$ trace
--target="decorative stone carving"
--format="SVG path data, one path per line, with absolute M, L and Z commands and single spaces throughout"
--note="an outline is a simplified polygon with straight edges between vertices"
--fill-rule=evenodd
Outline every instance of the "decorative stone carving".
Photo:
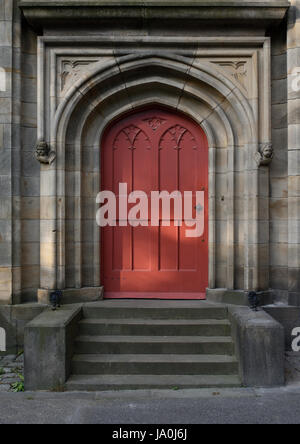
M 260 166 L 268 166 L 271 162 L 274 156 L 273 148 L 271 143 L 260 144 L 260 150 L 255 155 L 255 159 L 259 167 Z
M 66 60 L 62 62 L 61 73 L 61 91 L 63 91 L 67 86 L 69 84 L 76 82 L 85 71 L 87 66 L 97 62 L 97 60 Z
M 154 131 L 156 131 L 160 126 L 166 122 L 166 120 L 159 117 L 155 117 L 146 119 L 145 120 L 152 129 Z
M 237 81 L 244 87 L 246 88 L 246 77 L 247 79 L 246 61 L 236 61 L 238 62 L 232 61 L 220 61 L 218 62 L 214 62 L 223 68 Z
M 35 151 L 34 156 L 36 160 L 43 164 L 51 165 L 54 161 L 56 157 L 56 153 L 50 149 L 49 145 L 43 140 L 41 140 L 37 143 Z

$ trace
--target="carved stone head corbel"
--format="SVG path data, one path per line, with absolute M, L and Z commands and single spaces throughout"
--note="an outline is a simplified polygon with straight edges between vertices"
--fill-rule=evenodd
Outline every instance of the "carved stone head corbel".
M 34 155 L 35 159 L 38 161 L 42 164 L 51 165 L 55 159 L 56 157 L 56 153 L 50 149 L 48 143 L 43 140 L 39 140 L 36 146 L 35 152 Z
M 265 143 L 260 145 L 260 150 L 255 155 L 255 159 L 259 167 L 260 166 L 269 166 L 274 156 L 273 148 L 271 143 Z

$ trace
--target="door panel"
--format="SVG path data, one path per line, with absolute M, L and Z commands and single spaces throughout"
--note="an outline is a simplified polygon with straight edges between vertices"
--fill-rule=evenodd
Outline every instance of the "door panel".
M 208 282 L 208 143 L 204 132 L 196 123 L 183 115 L 161 108 L 153 108 L 131 114 L 114 123 L 106 130 L 102 142 L 102 190 L 113 191 L 119 200 L 119 183 L 126 183 L 128 194 L 134 191 L 143 191 L 148 197 L 148 214 L 144 215 L 148 226 L 126 226 L 126 215 L 120 214 L 117 201 L 117 226 L 101 228 L 101 236 L 102 280 L 104 284 L 106 298 L 159 298 L 182 299 L 203 299 Z M 177 190 L 183 193 L 187 191 L 193 192 L 193 218 L 196 213 L 196 191 L 205 191 L 205 228 L 203 236 L 198 238 L 187 237 L 185 223 L 177 227 L 173 220 L 177 217 L 171 200 L 171 219 L 170 226 L 165 226 L 161 206 L 157 226 L 151 226 L 151 191 L 167 191 L 171 193 Z M 128 210 L 136 204 L 128 204 Z

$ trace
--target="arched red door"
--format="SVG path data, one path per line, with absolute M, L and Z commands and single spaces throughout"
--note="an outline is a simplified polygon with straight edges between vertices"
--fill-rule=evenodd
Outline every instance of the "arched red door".
M 115 122 L 106 130 L 102 142 L 102 190 L 113 191 L 117 197 L 116 226 L 108 226 L 102 229 L 101 236 L 102 280 L 104 284 L 105 298 L 204 299 L 208 281 L 208 145 L 206 135 L 199 125 L 182 114 L 162 108 L 153 108 L 132 113 Z M 171 218 L 170 226 L 164 226 L 162 212 L 159 213 L 159 226 L 151 226 L 151 195 L 153 191 L 181 192 L 183 197 L 186 191 L 193 192 L 193 218 L 198 210 L 204 212 L 204 233 L 199 237 L 187 237 L 186 232 L 188 228 L 183 220 L 182 226 L 175 226 L 174 217 L 178 218 L 171 199 Z M 127 224 L 123 206 L 122 215 L 119 211 L 120 198 L 123 203 L 127 200 L 124 185 L 120 192 L 119 183 L 127 185 L 128 194 L 134 191 L 142 191 L 147 195 L 149 203 L 147 221 L 143 219 L 143 226 L 135 227 Z M 196 202 L 196 191 L 202 191 L 202 205 Z M 136 215 L 137 220 L 146 214 L 141 212 Z M 184 217 L 184 197 L 181 208 Z M 128 211 L 135 205 L 129 203 Z

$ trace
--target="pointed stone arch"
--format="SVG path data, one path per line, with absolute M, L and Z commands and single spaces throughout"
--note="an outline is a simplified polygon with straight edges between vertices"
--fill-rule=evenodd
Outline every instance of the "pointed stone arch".
M 259 288 L 258 215 L 258 169 L 255 158 L 259 142 L 257 115 L 257 100 L 250 100 L 245 94 L 245 89 L 212 64 L 173 54 L 157 55 L 157 52 L 150 51 L 142 54 L 132 54 L 110 59 L 105 63 L 97 63 L 68 89 L 53 113 L 47 129 L 52 148 L 57 152 L 57 162 L 42 173 L 42 187 L 52 181 L 56 198 L 52 200 L 53 225 L 55 233 L 51 245 L 51 261 L 44 259 L 43 250 L 49 245 L 46 234 L 41 226 L 41 288 L 100 286 L 99 231 L 91 215 L 97 212 L 95 196 L 100 189 L 100 157 L 99 146 L 104 129 L 113 121 L 129 111 L 150 105 L 165 106 L 184 113 L 201 125 L 209 141 L 210 220 L 209 259 L 209 288 Z M 243 188 L 237 196 L 236 183 L 236 163 L 245 165 L 243 171 L 239 173 L 239 184 L 243 178 Z M 236 265 L 237 249 L 241 247 L 243 259 Z M 238 268 L 243 270 L 237 279 L 236 272 Z M 243 213 L 238 219 L 236 211 Z M 92 157 L 93 165 L 89 163 Z M 246 241 L 241 241 L 243 235 Z

